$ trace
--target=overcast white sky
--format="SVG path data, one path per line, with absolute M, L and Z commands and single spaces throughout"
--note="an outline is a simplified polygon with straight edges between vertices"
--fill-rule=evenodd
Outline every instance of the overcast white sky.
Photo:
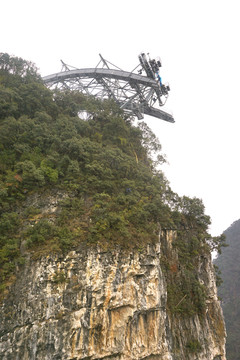
M 6 52 L 34 62 L 43 77 L 61 70 L 60 58 L 70 65 L 78 67 L 93 67 L 99 62 L 99 52 L 108 60 L 129 72 L 138 64 L 138 55 L 141 51 L 150 52 L 151 57 L 160 56 L 163 64 L 161 71 L 162 80 L 170 82 L 171 90 L 165 110 L 173 113 L 177 123 L 173 124 L 145 116 L 145 120 L 159 138 L 170 164 L 163 168 L 173 190 L 180 195 L 195 196 L 203 199 L 207 214 L 211 216 L 212 221 L 211 234 L 218 235 L 240 217 L 240 177 L 239 162 L 240 146 L 239 135 L 240 113 L 239 102 L 240 66 L 239 37 L 240 33 L 239 0 L 149 0 L 145 1 L 133 0 L 9 0 L 1 2 L 0 43 L 0 52 Z

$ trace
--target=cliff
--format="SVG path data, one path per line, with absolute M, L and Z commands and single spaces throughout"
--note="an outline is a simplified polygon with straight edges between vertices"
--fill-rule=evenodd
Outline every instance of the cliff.
M 207 286 L 206 308 L 204 314 L 189 317 L 170 313 L 167 306 L 167 282 L 162 258 L 165 251 L 174 257 L 172 242 L 176 234 L 169 231 L 162 232 L 158 243 L 146 246 L 142 251 L 137 250 L 124 252 L 117 249 L 105 252 L 101 250 L 80 248 L 70 252 L 65 256 L 47 256 L 35 261 L 30 259 L 18 276 L 2 306 L 0 316 L 1 332 L 0 349 L 1 359 L 31 360 L 40 359 L 127 359 L 148 359 L 175 360 L 179 359 L 218 360 L 225 360 L 224 350 L 225 334 L 222 312 L 217 298 L 214 274 L 210 257 L 203 258 L 199 268 L 199 280 Z
M 3 100 L 0 104 L 0 358 L 4 360 L 93 359 L 225 360 L 225 329 L 221 310 L 217 297 L 214 274 L 210 253 L 221 246 L 221 237 L 212 238 L 208 232 L 210 220 L 200 199 L 179 196 L 172 191 L 160 165 L 165 161 L 159 141 L 143 121 L 137 124 L 112 101 L 98 101 L 74 91 L 51 91 L 44 86 L 33 65 L 21 59 L 0 53 L 0 89 Z M 84 109 L 88 114 L 87 122 L 79 117 Z
M 222 281 L 223 281 L 218 290 L 221 301 L 227 332 L 226 351 L 228 360 L 240 360 L 240 344 L 239 340 L 240 332 L 239 324 L 240 312 L 240 299 L 239 295 L 240 287 L 240 267 L 239 263 L 240 251 L 240 220 L 237 220 L 228 228 L 224 232 L 226 237 L 226 241 L 229 246 L 222 249 L 222 253 L 217 258 L 214 262 L 219 269 Z

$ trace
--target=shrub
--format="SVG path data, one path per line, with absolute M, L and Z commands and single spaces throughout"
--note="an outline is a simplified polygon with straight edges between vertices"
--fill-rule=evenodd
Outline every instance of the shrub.
M 198 340 L 197 339 L 193 339 L 187 342 L 186 347 L 189 353 L 198 353 L 202 351 L 202 347 Z

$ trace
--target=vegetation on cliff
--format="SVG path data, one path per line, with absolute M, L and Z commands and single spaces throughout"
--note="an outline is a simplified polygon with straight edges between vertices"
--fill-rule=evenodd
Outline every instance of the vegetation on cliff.
M 240 283 L 240 265 L 239 261 L 240 251 L 240 220 L 233 223 L 224 233 L 226 237 L 226 241 L 229 246 L 223 249 L 222 253 L 215 261 L 215 263 L 218 267 L 221 273 L 221 277 L 223 281 L 218 291 L 220 297 L 222 301 L 222 306 L 226 325 L 227 335 L 226 349 L 227 353 L 227 360 L 240 360 L 240 344 L 239 340 L 240 328 L 240 299 L 239 295 Z
M 77 92 L 63 91 L 51 91 L 45 87 L 33 64 L 21 59 L 0 53 L 0 252 L 0 268 L 1 290 L 5 289 L 8 281 L 14 274 L 17 267 L 24 263 L 25 252 L 22 248 L 32 252 L 35 256 L 45 253 L 66 251 L 82 243 L 88 246 L 99 244 L 107 249 L 118 244 L 125 247 L 136 246 L 140 249 L 147 242 L 156 240 L 160 229 L 176 229 L 179 235 L 173 245 L 178 252 L 178 258 L 170 267 L 166 256 L 166 271 L 169 284 L 169 309 L 181 313 L 193 314 L 204 310 L 205 290 L 198 280 L 197 271 L 199 257 L 205 253 L 221 247 L 224 238 L 212 238 L 208 233 L 210 219 L 204 212 L 204 206 L 201 200 L 196 198 L 180 197 L 172 191 L 167 180 L 158 166 L 165 161 L 161 153 L 161 145 L 156 137 L 143 121 L 136 125 L 131 117 L 127 117 L 112 100 L 101 101 L 86 97 Z M 29 205 L 30 198 L 36 193 L 44 196 L 53 192 L 65 194 L 59 206 L 58 213 L 54 220 L 41 215 L 38 207 Z M 88 120 L 81 119 L 83 109 L 89 115 Z

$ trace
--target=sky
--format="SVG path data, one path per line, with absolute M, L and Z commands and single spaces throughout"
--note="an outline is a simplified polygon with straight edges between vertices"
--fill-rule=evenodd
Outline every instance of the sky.
M 138 56 L 140 52 L 150 53 L 152 58 L 160 55 L 162 62 L 161 75 L 163 82 L 169 82 L 171 89 L 169 98 L 163 110 L 171 112 L 175 119 L 174 125 L 146 115 L 144 119 L 158 137 L 169 162 L 162 167 L 172 189 L 180 195 L 201 198 L 212 221 L 210 233 L 215 236 L 219 235 L 240 217 L 240 174 L 239 165 L 240 143 L 240 112 L 239 101 L 240 63 L 239 40 L 240 28 L 238 0 L 150 0 L 146 1 L 132 0 L 66 0 L 10 0 L 1 2 L 0 43 L 0 52 L 5 52 L 34 62 L 43 77 L 61 70 L 61 59 L 67 64 L 80 68 L 95 67 L 99 61 L 99 52 L 110 62 L 127 71 L 133 70 L 138 64 Z

